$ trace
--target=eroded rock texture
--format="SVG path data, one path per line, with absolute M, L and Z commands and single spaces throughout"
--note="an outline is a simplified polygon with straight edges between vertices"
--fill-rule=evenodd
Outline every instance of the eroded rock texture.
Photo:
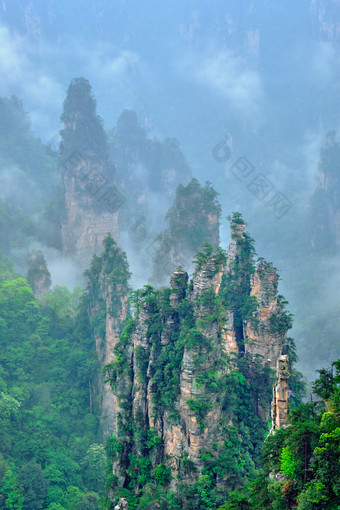
M 51 285 L 51 276 L 49 270 L 48 270 L 46 261 L 41 251 L 37 250 L 31 250 L 29 253 L 29 266 L 28 268 L 27 279 L 33 291 L 34 295 L 36 299 L 40 299 L 43 295 L 49 292 Z
M 109 150 L 107 138 L 101 118 L 96 114 L 96 101 L 93 95 L 90 83 L 84 78 L 74 78 L 70 83 L 63 106 L 63 111 L 60 118 L 64 126 L 61 131 L 60 158 L 60 170 L 63 188 L 65 206 L 64 214 L 61 221 L 61 244 L 63 253 L 74 258 L 83 270 L 88 267 L 94 254 L 100 254 L 105 236 L 109 233 L 118 242 L 118 211 L 125 199 L 115 185 L 115 169 L 109 157 Z
M 286 335 L 290 318 L 284 309 L 284 302 L 277 297 L 277 276 L 274 268 L 261 259 L 256 267 L 253 261 L 254 250 L 252 239 L 246 234 L 244 222 L 236 215 L 231 222 L 232 238 L 227 255 L 220 248 L 206 247 L 196 258 L 197 262 L 193 277 L 188 285 L 188 274 L 179 268 L 171 277 L 170 288 L 156 291 L 148 285 L 134 294 L 134 315 L 127 322 L 119 341 L 115 343 L 113 359 L 108 368 L 108 375 L 115 400 L 115 435 L 112 439 L 112 460 L 115 488 L 128 487 L 137 493 L 154 480 L 175 491 L 180 487 L 194 484 L 209 472 L 209 483 L 222 492 L 235 486 L 255 467 L 251 458 L 260 448 L 260 444 L 267 431 L 266 422 L 269 418 L 272 393 L 273 371 L 286 343 Z
M 275 430 L 289 426 L 288 417 L 288 412 L 289 390 L 288 386 L 289 372 L 289 361 L 287 355 L 281 355 L 277 361 L 277 380 L 273 390 L 272 417 L 272 430 Z
M 88 287 L 89 307 L 88 311 L 96 345 L 97 356 L 102 368 L 113 361 L 116 357 L 114 353 L 114 348 L 119 340 L 123 322 L 126 318 L 129 271 L 125 255 L 120 250 L 112 237 L 108 236 L 104 241 L 104 251 L 100 257 L 94 257 L 90 268 L 87 272 L 89 283 Z M 101 379 L 98 386 L 102 388 L 101 403 L 101 422 L 104 438 L 117 432 L 117 410 L 118 406 L 117 397 L 112 391 L 110 386 L 105 380 L 103 372 L 101 372 Z
M 83 270 L 88 267 L 94 254 L 100 255 L 104 239 L 108 233 L 117 241 L 119 236 L 118 225 L 119 208 L 122 204 L 124 199 L 115 186 L 109 185 L 105 175 L 105 168 L 82 156 L 75 154 L 64 164 L 62 176 L 65 196 L 65 212 L 61 224 L 61 240 L 63 253 L 74 258 Z

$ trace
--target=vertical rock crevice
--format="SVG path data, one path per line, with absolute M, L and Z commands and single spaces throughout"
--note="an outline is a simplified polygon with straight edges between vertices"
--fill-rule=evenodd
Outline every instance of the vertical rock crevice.
M 268 431 L 266 423 L 270 415 L 272 374 L 286 341 L 290 318 L 284 310 L 285 301 L 277 295 L 278 277 L 274 268 L 262 259 L 255 264 L 253 242 L 245 231 L 245 224 L 238 215 L 231 222 L 232 234 L 231 243 L 227 254 L 222 250 L 206 244 L 196 257 L 196 268 L 189 283 L 187 273 L 179 267 L 171 276 L 169 289 L 156 290 L 148 285 L 133 294 L 133 314 L 114 347 L 113 361 L 108 365 L 108 376 L 116 403 L 116 417 L 115 440 L 118 446 L 113 461 L 116 494 L 120 487 L 128 487 L 135 494 L 154 481 L 175 492 L 182 486 L 195 485 L 202 476 L 209 472 L 210 482 L 219 491 L 235 488 L 242 473 L 250 473 L 253 468 L 251 461 L 242 471 L 234 461 L 236 453 L 250 459 L 250 454 L 260 448 L 260 443 Z M 250 438 L 249 442 L 242 441 L 240 430 Z

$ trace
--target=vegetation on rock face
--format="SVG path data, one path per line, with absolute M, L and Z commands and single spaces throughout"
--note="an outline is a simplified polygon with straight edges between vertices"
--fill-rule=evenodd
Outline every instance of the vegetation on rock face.
M 95 160 L 98 162 L 106 163 L 108 159 L 108 149 L 107 138 L 103 128 L 102 121 L 96 112 L 96 101 L 92 93 L 92 88 L 89 82 L 84 78 L 76 78 L 71 81 L 68 89 L 66 98 L 64 102 L 62 114 L 60 118 L 64 125 L 64 129 L 61 131 L 62 141 L 60 149 L 62 159 L 65 160 L 75 151 L 79 152 L 81 156 Z
M 131 509 L 149 508 L 151 503 L 165 509 L 186 509 L 215 508 L 224 502 L 226 489 L 235 490 L 256 474 L 262 442 L 269 430 L 259 411 L 259 404 L 268 410 L 272 396 L 273 375 L 271 370 L 263 365 L 262 358 L 243 351 L 240 345 L 240 355 L 229 356 L 222 346 L 222 333 L 228 310 L 235 316 L 234 326 L 241 328 L 246 317 L 250 318 L 258 303 L 250 299 L 250 277 L 255 273 L 253 240 L 245 233 L 239 240 L 238 251 L 217 294 L 211 286 L 213 280 L 226 263 L 226 253 L 207 243 L 196 256 L 197 265 L 193 280 L 188 284 L 185 272 L 179 268 L 173 275 L 171 289 L 154 289 L 149 285 L 133 293 L 131 300 L 133 316 L 129 318 L 114 349 L 115 359 L 107 367 L 107 375 L 118 401 L 118 432 L 108 440 L 107 448 L 113 467 L 107 481 L 108 495 L 107 506 L 112 509 L 120 497 L 127 498 Z M 189 455 L 190 447 L 183 445 L 182 454 L 168 455 L 166 443 L 170 429 L 185 430 L 184 423 L 189 417 L 183 414 L 185 408 L 195 417 L 198 425 L 197 435 L 207 434 L 196 458 Z M 185 365 L 192 379 L 189 397 L 183 387 L 186 380 Z M 209 281 L 211 285 L 204 289 L 199 287 Z M 287 348 L 293 351 L 294 345 L 291 340 Z M 243 224 L 242 218 L 237 215 L 238 224 Z M 296 388 L 302 387 L 297 376 Z M 211 421 L 215 414 L 217 422 Z
M 108 508 L 120 496 L 128 498 L 131 508 L 197 509 L 204 508 L 269 508 L 332 509 L 339 506 L 339 396 L 340 360 L 329 370 L 322 370 L 313 390 L 324 402 L 312 402 L 297 408 L 303 392 L 300 375 L 292 367 L 296 359 L 294 342 L 288 338 L 283 348 L 290 361 L 291 426 L 270 436 L 264 444 L 262 466 L 260 470 L 260 449 L 268 427 L 260 417 L 259 405 L 269 408 L 273 372 L 263 365 L 263 358 L 247 350 L 252 340 L 245 336 L 247 322 L 258 332 L 258 300 L 251 292 L 252 279 L 257 275 L 262 285 L 269 274 L 276 278 L 276 270 L 261 258 L 255 263 L 254 243 L 247 233 L 237 236 L 244 223 L 240 212 L 231 216 L 232 240 L 238 236 L 237 254 L 222 278 L 218 295 L 211 286 L 194 298 L 194 284 L 179 267 L 176 288 L 156 290 L 149 286 L 130 294 L 130 310 L 115 351 L 115 359 L 106 370 L 119 402 L 118 434 L 109 438 L 105 453 L 100 426 L 100 369 L 92 332 L 105 344 L 107 313 L 116 319 L 122 313 L 122 300 L 129 292 L 129 269 L 126 257 L 111 236 L 106 237 L 102 256 L 95 257 L 87 273 L 89 284 L 85 295 L 80 288 L 71 293 L 61 286 L 48 293 L 50 279 L 43 257 L 32 262 L 26 280 L 13 272 L 13 263 L 5 256 L 38 238 L 48 245 L 59 246 L 58 229 L 65 202 L 56 182 L 57 153 L 31 135 L 29 121 L 18 98 L 0 99 L 0 171 L 9 176 L 12 190 L 1 199 L 0 327 L 0 509 L 82 510 L 99 508 L 107 466 L 106 501 Z M 211 184 L 200 185 L 194 178 L 187 186 L 190 170 L 176 139 L 150 140 L 133 112 L 124 111 L 107 139 L 88 80 L 79 77 L 70 83 L 61 118 L 64 123 L 59 163 L 76 151 L 93 162 L 99 162 L 105 175 L 113 177 L 108 152 L 117 164 L 117 174 L 127 199 L 128 213 L 122 213 L 122 227 L 146 212 L 150 195 L 161 192 L 167 209 L 177 189 L 175 202 L 166 215 L 169 228 L 158 237 L 162 246 L 155 264 L 154 281 L 159 281 L 179 264 L 185 265 L 196 253 L 196 267 L 209 279 L 216 278 L 227 257 L 218 246 L 220 207 Z M 319 187 L 312 201 L 310 232 L 315 253 L 335 253 L 334 214 L 339 208 L 339 145 L 333 142 L 322 151 L 319 169 L 327 185 Z M 189 355 L 193 375 L 192 394 L 182 402 L 197 422 L 199 435 L 208 429 L 214 409 L 221 410 L 218 439 L 203 446 L 194 460 L 184 448 L 178 458 L 175 478 L 172 460 L 165 454 L 164 427 L 182 427 L 184 421 L 179 404 L 184 363 Z M 322 333 L 331 349 L 338 315 L 335 310 L 318 315 L 312 343 L 308 337 L 307 346 L 316 348 Z M 284 336 L 293 323 L 283 298 L 278 295 L 278 309 L 267 319 L 271 335 Z M 228 355 L 221 349 L 223 328 L 230 313 L 240 355 Z M 46 274 L 45 294 L 36 301 L 32 292 L 42 272 Z M 151 413 L 143 413 L 149 398 Z M 54 193 L 54 198 L 46 197 L 46 188 Z M 148 385 L 150 392 L 136 397 Z
M 122 298 L 128 294 L 129 289 L 128 282 L 131 275 L 125 253 L 121 251 L 114 239 L 108 234 L 103 243 L 103 251 L 101 256 L 94 256 L 90 267 L 85 273 L 87 277 L 88 281 L 86 296 L 91 325 L 96 334 L 104 341 L 106 330 L 106 317 L 108 313 L 119 321 L 122 311 Z
M 31 250 L 29 254 L 29 266 L 27 276 L 27 280 L 32 289 L 36 298 L 41 297 L 45 293 L 49 291 L 51 284 L 51 276 L 49 271 L 47 267 L 46 261 L 41 251 L 37 251 Z
M 219 231 L 221 208 L 217 200 L 218 194 L 208 181 L 203 187 L 195 178 L 187 186 L 179 185 L 176 192 L 176 196 L 174 204 L 168 211 L 165 218 L 168 223 L 168 229 L 159 235 L 159 247 L 154 259 L 152 281 L 158 284 L 170 275 L 178 265 L 186 266 L 190 264 L 193 257 L 205 242 L 217 248 L 219 244 Z
M 334 362 L 331 369 L 319 371 L 320 376 L 314 383 L 313 387 L 317 400 L 297 406 L 290 414 L 290 420 L 291 426 L 277 431 L 266 439 L 262 453 L 261 470 L 255 480 L 247 484 L 244 491 L 236 491 L 230 494 L 228 501 L 220 510 L 236 510 L 272 508 L 279 510 L 287 510 L 291 508 L 296 508 L 302 510 L 332 510 L 338 508 L 340 504 L 340 491 L 339 487 L 340 473 L 339 459 L 340 451 L 340 360 Z
M 236 340 L 241 350 L 244 351 L 244 323 L 248 320 L 253 320 L 253 312 L 256 308 L 257 304 L 255 296 L 251 296 L 250 279 L 255 270 L 255 265 L 254 261 L 255 253 L 254 241 L 245 231 L 242 236 L 237 236 L 237 254 L 231 263 L 230 271 L 227 274 L 223 275 L 220 292 L 225 306 L 233 312 L 234 322 L 234 326 L 236 334 Z M 245 225 L 240 213 L 234 213 L 232 218 L 228 218 L 231 225 L 231 235 L 234 236 L 239 226 Z
M 150 287 L 140 293 L 136 305 L 146 313 L 146 330 L 147 347 L 137 346 L 134 351 L 138 373 L 133 373 L 130 361 L 131 337 L 136 327 L 136 319 L 128 322 L 119 342 L 115 348 L 116 360 L 107 367 L 109 379 L 118 398 L 121 411 L 118 437 L 112 437 L 108 444 L 114 466 L 120 463 L 125 481 L 122 488 L 116 476 L 110 475 L 109 487 L 116 499 L 126 497 L 131 508 L 147 508 L 146 502 L 162 505 L 162 508 L 214 508 L 224 500 L 224 490 L 218 488 L 217 481 L 227 477 L 229 486 L 236 487 L 246 478 L 254 473 L 255 465 L 267 427 L 254 411 L 252 399 L 254 392 L 257 398 L 269 400 L 271 395 L 271 379 L 263 371 L 260 364 L 255 368 L 242 359 L 237 367 L 224 372 L 228 361 L 220 352 L 220 359 L 215 360 L 217 345 L 195 328 L 196 318 L 193 311 L 189 296 L 183 300 L 176 313 L 169 307 L 169 290 L 154 290 Z M 182 418 L 177 402 L 180 390 L 180 381 L 184 351 L 192 349 L 196 353 L 193 360 L 197 375 L 196 384 L 201 389 L 200 396 L 187 401 L 188 407 L 196 414 L 200 427 L 204 430 L 207 413 L 213 409 L 213 401 L 208 395 L 215 396 L 223 410 L 223 418 L 220 422 L 221 438 L 200 452 L 200 461 L 203 467 L 202 476 L 195 475 L 196 465 L 184 451 L 180 461 L 182 466 L 178 474 L 175 491 L 168 487 L 172 477 L 171 462 L 164 453 L 163 439 L 158 429 L 154 429 L 142 411 L 133 412 L 133 385 L 138 386 L 148 384 L 152 391 L 153 421 L 165 420 L 164 426 L 179 424 Z M 165 332 L 167 318 L 176 323 L 167 344 L 162 347 L 162 336 Z M 189 484 L 184 479 L 191 473 L 192 478 Z M 184 478 L 182 483 L 181 472 Z

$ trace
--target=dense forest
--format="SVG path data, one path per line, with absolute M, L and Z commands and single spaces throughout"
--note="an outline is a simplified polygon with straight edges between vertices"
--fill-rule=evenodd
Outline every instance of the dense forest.
M 266 509 L 335 510 L 340 508 L 340 361 L 339 338 L 340 156 L 338 102 L 340 12 L 336 0 L 261 3 L 216 0 L 209 8 L 203 0 L 139 5 L 138 1 L 92 0 L 84 9 L 70 2 L 3 1 L 0 8 L 0 436 L 0 510 L 247 510 Z
M 335 508 L 339 501 L 337 456 L 339 452 L 338 421 L 339 362 L 332 363 L 334 368 L 321 370 L 310 403 L 302 403 L 305 386 L 294 365 L 297 360 L 294 341 L 286 335 L 293 323 L 284 298 L 278 294 L 278 275 L 273 265 L 256 256 L 254 241 L 245 231 L 245 224 L 240 212 L 229 217 L 232 238 L 227 252 L 220 247 L 221 206 L 211 182 L 201 185 L 197 179 L 188 180 L 190 173 L 178 145 L 149 141 L 133 112 L 123 111 L 115 130 L 105 133 L 88 80 L 82 78 L 71 81 L 61 117 L 64 126 L 58 151 L 52 151 L 31 135 L 28 116 L 17 98 L 2 99 L 2 167 L 18 166 L 29 193 L 3 198 L 1 270 L 1 508 L 64 510 L 127 507 L 132 509 L 163 508 Z M 186 183 L 167 188 L 168 198 L 163 204 L 164 220 L 168 227 L 154 236 L 152 258 L 144 241 L 150 235 L 142 221 L 130 233 L 134 248 L 147 263 L 151 283 L 138 290 L 133 289 L 127 255 L 104 229 L 112 222 L 112 235 L 122 235 L 139 217 L 150 218 L 147 196 L 163 183 L 153 177 L 166 175 L 166 168 L 175 168 L 174 178 Z M 289 424 L 270 433 L 272 392 L 277 375 L 276 364 L 281 353 L 289 357 Z M 53 284 L 43 246 L 75 259 L 84 271 L 80 286 L 72 290 Z M 319 167 L 330 178 L 337 144 L 323 151 Z M 97 192 L 108 187 L 119 191 L 120 202 L 98 200 Z M 133 194 L 141 163 L 151 178 L 137 185 L 139 200 Z M 83 234 L 90 224 L 100 238 Z M 49 198 L 43 194 L 47 182 L 53 194 Z M 318 190 L 310 211 L 320 199 Z M 316 229 L 314 239 L 322 241 Z M 151 224 L 152 234 L 158 223 Z M 74 213 L 81 218 L 74 223 Z

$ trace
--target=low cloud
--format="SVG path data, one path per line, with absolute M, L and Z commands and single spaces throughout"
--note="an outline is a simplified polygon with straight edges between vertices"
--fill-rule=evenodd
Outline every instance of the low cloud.
M 90 53 L 88 68 L 91 74 L 95 75 L 99 75 L 102 80 L 112 80 L 114 85 L 120 79 L 129 80 L 138 74 L 141 63 L 139 56 L 135 53 L 128 51 L 120 51 L 113 55 L 113 50 L 109 47 Z
M 317 79 L 322 85 L 326 85 L 330 83 L 334 79 L 336 74 L 339 72 L 340 62 L 339 54 L 337 50 L 333 44 L 329 42 L 319 42 L 315 51 L 312 57 L 311 64 L 311 70 L 313 74 L 313 80 Z
M 23 100 L 25 109 L 29 110 L 31 118 L 33 130 L 39 133 L 44 133 L 47 138 L 55 131 L 56 120 L 59 116 L 64 93 L 63 88 L 59 82 L 52 76 L 46 73 L 42 68 L 42 63 L 36 57 L 36 47 L 25 37 L 17 34 L 13 35 L 7 27 L 0 26 L 0 74 L 1 78 L 0 87 L 0 96 L 7 96 L 16 95 Z M 44 54 L 44 46 L 39 53 Z M 52 127 L 51 117 L 52 118 L 54 127 Z
M 214 54 L 205 56 L 194 63 L 193 72 L 197 80 L 202 84 L 228 101 L 229 105 L 246 117 L 251 117 L 256 114 L 259 114 L 264 94 L 262 82 L 259 72 L 251 68 L 244 58 L 235 55 L 229 51 L 221 51 Z

